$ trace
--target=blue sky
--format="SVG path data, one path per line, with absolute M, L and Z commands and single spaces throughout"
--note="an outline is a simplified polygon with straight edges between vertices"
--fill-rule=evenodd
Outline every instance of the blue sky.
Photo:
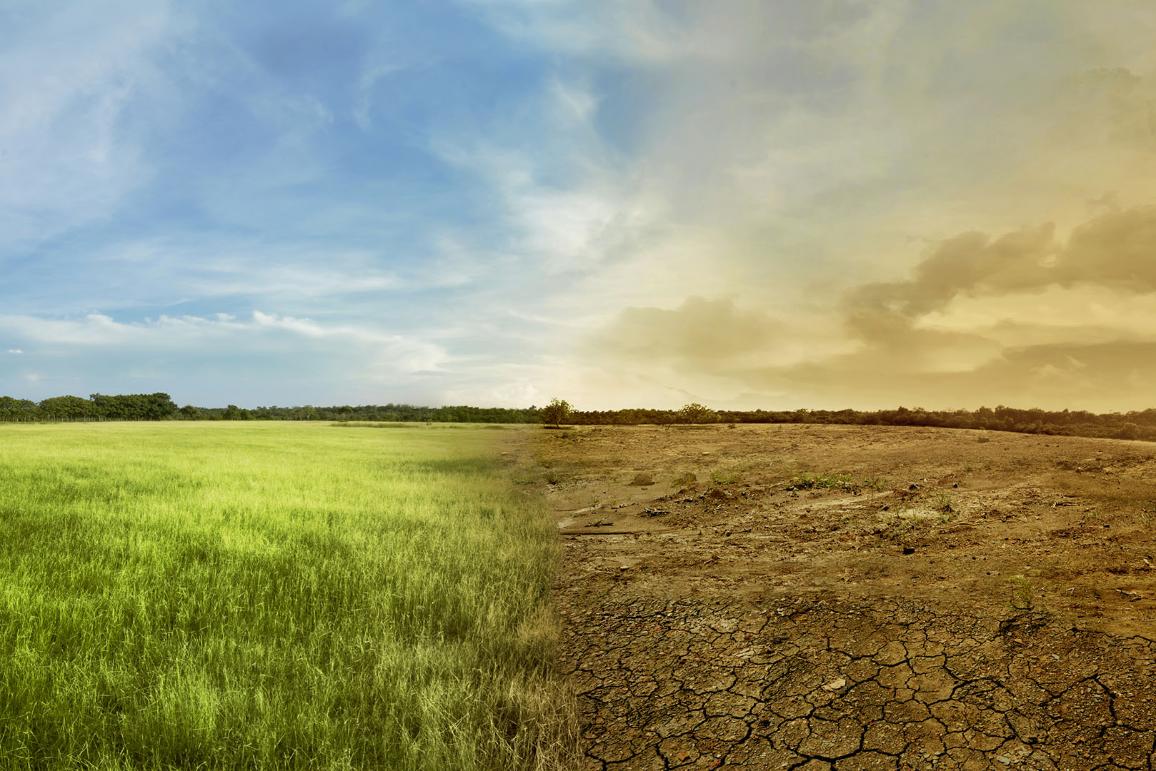
M 45 3 L 5 0 L 0 12 L 0 392 L 37 399 L 65 393 L 169 391 L 178 402 L 203 404 L 440 403 L 527 405 L 563 395 L 583 407 L 674 406 L 693 399 L 724 406 L 968 406 L 977 401 L 1112 408 L 1139 405 L 1149 371 L 1142 359 L 1156 327 L 1156 300 L 1143 280 L 1123 285 L 1107 260 L 1075 248 L 1073 234 L 1116 239 L 1117 227 L 1144 233 L 1154 194 L 1152 11 L 1142 2 L 1082 3 L 861 3 L 470 0 L 461 2 Z M 989 245 L 1010 234 L 1036 250 L 1023 259 L 1050 272 L 1017 283 L 1004 280 Z M 1096 269 L 1060 273 L 1068 252 Z M 961 252 L 950 245 L 964 233 L 985 234 Z M 950 278 L 926 279 L 947 259 Z M 862 321 L 886 309 L 888 325 Z
M 209 402 L 439 401 L 456 380 L 450 358 L 493 366 L 521 347 L 509 335 L 500 352 L 491 343 L 508 319 L 500 304 L 538 293 L 537 256 L 520 245 L 527 236 L 507 198 L 565 183 L 570 127 L 549 101 L 566 99 L 564 80 L 549 51 L 510 43 L 482 9 L 421 2 L 376 4 L 284 3 L 275 8 L 231 3 L 177 4 L 132 2 L 112 5 L 20 3 L 3 5 L 4 126 L 0 302 L 8 319 L 3 391 L 33 394 L 165 388 L 183 400 Z M 531 170 L 500 157 L 531 146 L 539 153 Z

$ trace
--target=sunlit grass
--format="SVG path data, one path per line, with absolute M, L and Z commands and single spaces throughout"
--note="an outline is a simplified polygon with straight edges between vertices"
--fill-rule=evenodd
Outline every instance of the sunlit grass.
M 555 547 L 548 519 L 503 478 L 494 443 L 505 434 L 469 429 L 339 430 L 323 424 L 173 424 L 0 426 L 0 767 L 85 768 L 521 768 L 549 762 L 560 733 L 548 673 L 553 627 L 546 602 Z

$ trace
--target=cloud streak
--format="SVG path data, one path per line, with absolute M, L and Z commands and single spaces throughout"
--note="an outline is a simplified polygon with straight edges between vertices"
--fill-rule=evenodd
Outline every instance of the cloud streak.
M 17 3 L 4 11 L 8 43 L 0 49 L 0 89 L 6 106 L 0 124 L 0 218 L 7 241 L 26 246 L 68 228 L 109 216 L 120 203 L 148 180 L 151 170 L 138 142 L 142 123 L 134 118 L 134 108 L 155 99 L 163 100 L 164 79 L 152 64 L 153 57 L 175 34 L 176 20 L 165 2 L 145 8 L 98 9 L 83 6 L 65 7 Z M 121 17 L 115 26 L 104 22 L 106 10 Z
M 255 311 L 247 319 L 221 314 L 212 317 L 190 316 L 166 316 L 126 323 L 98 313 L 78 318 L 46 319 L 40 317 L 0 315 L 0 338 L 18 341 L 22 370 L 0 369 L 0 385 L 12 388 L 34 370 L 39 385 L 45 388 L 87 382 L 89 390 L 108 391 L 149 389 L 170 391 L 185 401 L 193 401 L 199 389 L 206 388 L 226 399 L 230 385 L 256 377 L 263 380 L 270 371 L 285 379 L 283 386 L 267 392 L 290 404 L 295 389 L 328 389 L 327 372 L 333 367 L 356 367 L 354 376 L 341 387 L 346 401 L 367 400 L 385 386 L 412 392 L 430 378 L 437 380 L 452 363 L 445 350 L 436 343 L 366 327 L 321 323 L 310 319 Z M 94 378 L 90 369 L 97 360 L 124 366 L 106 375 Z

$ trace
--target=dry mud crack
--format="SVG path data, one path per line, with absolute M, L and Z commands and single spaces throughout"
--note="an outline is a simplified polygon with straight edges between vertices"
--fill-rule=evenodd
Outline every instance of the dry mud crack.
M 1057 627 L 1047 619 L 1030 613 L 999 620 L 949 612 L 912 602 L 874 602 L 870 606 L 810 599 L 761 606 L 681 600 L 609 603 L 568 613 L 565 668 L 580 702 L 587 768 L 836 768 L 864 769 L 940 767 L 971 768 L 1151 768 L 1156 740 L 1156 701 L 1149 687 L 1156 676 L 1156 643 Z
M 996 435 L 977 441 L 975 432 L 806 426 L 677 431 L 669 429 L 590 429 L 538 439 L 530 474 L 545 469 L 566 554 L 554 597 L 563 619 L 561 667 L 577 700 L 583 769 L 1153 768 L 1156 757 L 1156 577 L 1151 575 L 1156 447 L 1140 443 Z M 641 487 L 629 483 L 641 471 L 654 476 L 657 484 Z

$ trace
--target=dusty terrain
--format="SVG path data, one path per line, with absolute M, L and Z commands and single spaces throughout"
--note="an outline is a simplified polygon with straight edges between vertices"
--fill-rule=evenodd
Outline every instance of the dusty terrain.
M 578 699 L 585 768 L 1151 768 L 1156 756 L 1156 559 L 1151 530 L 1156 511 L 1156 444 L 917 428 L 818 426 L 696 427 L 581 428 L 537 433 L 524 470 L 546 489 L 564 542 L 564 565 L 555 592 L 564 622 L 563 667 Z

